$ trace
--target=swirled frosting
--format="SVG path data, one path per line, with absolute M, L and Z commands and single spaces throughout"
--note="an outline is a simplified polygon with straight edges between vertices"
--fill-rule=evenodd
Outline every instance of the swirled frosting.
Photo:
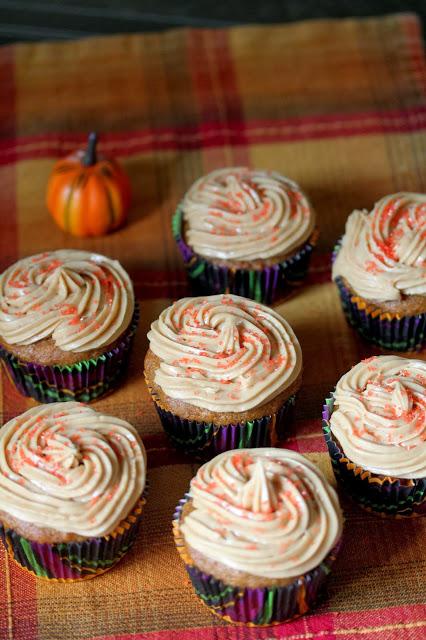
M 115 417 L 103 415 L 80 403 L 66 402 L 34 407 L 9 422 L 0 429 L 0 510 L 16 518 L 39 527 L 48 527 L 57 531 L 88 537 L 105 535 L 113 531 L 117 526 L 131 511 L 144 490 L 146 471 L 145 449 L 135 429 L 128 423 Z
M 119 262 L 97 254 L 74 250 L 59 250 L 25 258 L 12 265 L 0 277 L 0 335 L 11 345 L 28 345 L 50 337 L 62 351 L 82 352 L 103 347 L 115 341 L 129 326 L 134 310 L 134 297 L 132 283 Z
M 148 335 L 151 351 L 161 360 L 155 374 L 155 381 L 168 396 L 216 412 L 241 412 L 255 407 L 269 401 L 291 385 L 302 371 L 302 356 L 299 343 L 290 326 L 278 313 L 256 302 L 234 295 L 215 295 L 204 297 L 181 299 L 161 313 L 159 319 L 154 322 Z
M 375 473 L 394 477 L 415 479 L 426 476 L 426 362 L 391 355 L 374 357 L 363 361 L 356 365 L 339 380 L 334 394 L 335 398 L 334 410 L 330 419 L 330 427 L 332 432 L 339 441 L 345 455 L 353 462 Z
M 334 280 L 339 276 L 344 277 L 357 294 L 369 300 L 384 301 L 399 301 L 402 295 L 426 295 L 426 194 L 398 193 L 386 196 L 376 203 L 371 213 L 356 210 L 348 218 L 342 244 L 334 263 L 332 275 Z
M 308 240 L 314 229 L 315 217 L 309 201 L 297 184 L 275 172 L 260 171 L 237 167 L 214 171 L 196 181 L 186 194 L 183 201 L 183 218 L 187 225 L 185 237 L 191 247 L 201 256 L 231 260 L 256 260 L 291 254 Z
M 340 539 L 342 528 L 342 517 L 336 493 L 316 466 L 299 453 L 283 449 L 265 448 L 227 451 L 202 466 L 191 483 L 190 493 L 193 509 L 184 519 L 180 527 L 186 544 L 209 558 L 220 562 L 236 570 L 267 578 L 295 578 L 318 566 Z

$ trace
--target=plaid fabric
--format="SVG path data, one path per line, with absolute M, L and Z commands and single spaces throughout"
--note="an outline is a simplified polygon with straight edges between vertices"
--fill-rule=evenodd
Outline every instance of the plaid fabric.
M 330 251 L 353 207 L 369 207 L 382 195 L 399 190 L 425 191 L 424 155 L 426 138 L 425 68 L 418 19 L 408 14 L 375 19 L 309 22 L 284 26 L 253 26 L 221 30 L 177 30 L 159 35 L 121 36 L 63 43 L 19 45 L 0 49 L 0 208 L 1 214 L 0 255 L 4 266 L 24 255 L 61 247 L 92 249 L 120 259 L 133 277 L 143 313 L 128 379 L 122 389 L 94 405 L 131 421 L 139 428 L 148 449 L 151 490 L 138 544 L 114 570 L 88 583 L 64 585 L 38 581 L 17 567 L 0 549 L 0 637 L 9 640 L 78 640 L 83 638 L 165 640 L 319 639 L 366 640 L 418 639 L 426 634 L 424 542 L 426 519 L 389 521 L 369 515 L 342 498 L 347 520 L 344 546 L 329 584 L 328 595 L 313 614 L 272 629 L 250 630 L 230 626 L 213 617 L 196 599 L 174 547 L 171 530 L 172 512 L 197 468 L 175 454 L 165 439 L 141 377 L 148 325 L 167 304 L 186 293 L 185 276 L 170 232 L 170 216 L 184 191 L 199 175 L 219 166 L 239 164 L 275 169 L 296 179 L 310 195 L 318 213 L 321 235 L 309 281 L 298 294 L 279 307 L 300 338 L 305 360 L 304 384 L 286 446 L 305 453 L 332 476 L 320 429 L 321 403 L 344 371 L 375 349 L 366 347 L 346 325 L 329 272 Z M 102 149 L 121 158 L 133 182 L 134 202 L 128 226 L 105 238 L 78 240 L 62 233 L 49 219 L 44 202 L 46 181 L 55 158 L 80 145 L 91 128 L 102 133 Z M 1 380 L 2 413 L 4 421 L 27 409 L 33 402 L 20 397 L 3 373 Z

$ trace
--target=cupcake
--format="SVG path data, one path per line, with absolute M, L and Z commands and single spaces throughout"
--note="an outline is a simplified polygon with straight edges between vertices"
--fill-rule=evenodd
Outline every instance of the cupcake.
M 229 449 L 273 445 L 281 437 L 289 421 L 296 394 L 301 384 L 302 368 L 302 356 L 299 343 L 290 326 L 279 314 L 253 301 L 233 295 L 217 295 L 213 296 L 181 299 L 161 313 L 159 319 L 154 322 L 148 335 L 150 346 L 145 359 L 145 378 L 164 428 L 175 446 L 205 459 Z
M 118 262 L 94 253 L 74 250 L 58 250 L 25 258 L 10 266 L 0 277 L 0 354 L 13 381 L 21 393 L 44 403 L 69 400 L 90 401 L 98 398 L 117 385 L 126 368 L 129 352 L 137 324 L 133 287 L 128 275 Z
M 333 394 L 326 402 L 323 412 L 323 430 L 336 477 L 348 494 L 362 506 L 371 511 L 384 515 L 410 516 L 426 514 L 426 362 L 390 355 L 372 357 L 357 364 L 340 379 Z
M 345 234 L 336 248 L 332 276 L 338 287 L 344 311 L 351 325 L 366 339 L 385 348 L 403 351 L 421 349 L 426 343 L 426 194 L 398 193 L 381 198 L 371 212 L 355 210 L 347 220 Z
M 62 581 L 72 581 L 92 578 L 113 567 L 131 547 L 136 536 L 145 500 L 143 496 L 146 473 L 146 457 L 144 447 L 134 427 L 118 418 L 101 414 L 86 406 L 75 402 L 38 405 L 9 422 L 0 429 L 0 535 L 9 554 L 17 563 L 38 577 Z
M 178 505 L 174 519 L 175 541 L 197 595 L 212 611 L 228 621 L 250 625 L 271 625 L 286 621 L 304 614 L 314 605 L 337 554 L 341 538 L 343 519 L 336 493 L 319 469 L 301 454 L 284 449 L 261 448 L 225 452 L 203 465 L 191 482 L 190 491 Z
M 303 280 L 307 271 L 312 250 L 316 240 L 315 215 L 308 199 L 297 184 L 275 172 L 255 170 L 239 167 L 233 167 L 214 171 L 198 179 L 185 195 L 173 218 L 173 232 L 183 258 L 196 295 L 227 293 L 241 295 L 268 304 L 285 295 Z

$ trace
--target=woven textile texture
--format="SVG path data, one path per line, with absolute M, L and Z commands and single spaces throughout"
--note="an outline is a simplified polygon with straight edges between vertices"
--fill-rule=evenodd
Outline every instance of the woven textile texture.
M 84 639 L 202 640 L 285 639 L 292 640 L 416 640 L 426 636 L 425 584 L 426 572 L 425 550 L 426 518 L 388 521 L 362 511 L 342 496 L 346 519 L 344 544 L 324 598 L 316 611 L 294 622 L 268 629 L 252 630 L 231 626 L 212 616 L 193 593 L 173 544 L 171 521 L 175 506 L 198 466 L 179 456 L 167 442 L 141 376 L 148 327 L 160 311 L 187 291 L 182 265 L 171 234 L 170 217 L 184 191 L 200 174 L 225 165 L 245 165 L 276 170 L 295 179 L 308 192 L 317 211 L 321 233 L 309 279 L 297 294 L 277 307 L 291 323 L 302 344 L 305 366 L 304 381 L 296 408 L 296 421 L 284 445 L 310 456 L 331 477 L 331 470 L 321 432 L 321 404 L 340 376 L 358 360 L 378 351 L 364 344 L 346 324 L 334 285 L 330 283 L 330 251 L 342 232 L 347 215 L 355 208 L 369 207 L 384 194 L 402 190 L 426 191 L 426 80 L 420 27 L 415 15 L 403 14 L 362 20 L 316 21 L 282 26 L 251 26 L 220 30 L 176 30 L 161 34 L 115 36 L 64 43 L 16 45 L 0 49 L 0 253 L 2 268 L 22 256 L 65 246 L 93 250 L 120 259 L 134 280 L 142 317 L 127 379 L 121 389 L 93 405 L 135 423 L 145 441 L 149 459 L 150 494 L 137 544 L 114 570 L 85 584 L 49 584 L 19 569 L 0 548 L 0 638 L 6 640 L 79 640 Z M 99 239 L 77 239 L 62 233 L 49 218 L 44 201 L 47 178 L 55 159 L 81 145 L 93 128 L 101 133 L 101 149 L 120 158 L 132 179 L 134 198 L 128 225 L 120 231 Z M 34 404 L 18 394 L 2 371 L 0 395 L 4 422 Z

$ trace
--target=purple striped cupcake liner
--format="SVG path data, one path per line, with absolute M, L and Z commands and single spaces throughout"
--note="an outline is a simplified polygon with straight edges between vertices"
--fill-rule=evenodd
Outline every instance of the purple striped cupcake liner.
M 333 435 L 330 425 L 330 419 L 334 405 L 334 396 L 330 395 L 325 401 L 322 414 L 322 428 L 336 479 L 348 495 L 362 507 L 381 516 L 412 517 L 426 515 L 426 478 L 414 479 L 399 479 L 394 477 L 380 475 L 359 466 L 346 457 L 339 443 Z
M 37 577 L 60 582 L 66 582 L 86 580 L 100 575 L 113 567 L 132 547 L 137 535 L 145 502 L 145 497 L 141 497 L 130 513 L 111 534 L 100 537 L 93 537 L 83 541 L 63 543 L 41 543 L 25 538 L 12 529 L 6 527 L 0 522 L 0 537 L 10 557 L 22 567 Z
M 157 399 L 151 391 L 152 397 L 163 427 L 167 435 L 174 446 L 185 453 L 203 460 L 207 460 L 227 450 L 246 448 L 275 446 L 276 441 L 283 438 L 288 427 L 292 420 L 296 394 L 289 397 L 277 413 L 248 421 L 224 425 L 219 425 L 183 418 L 161 407 Z
M 229 293 L 249 298 L 264 304 L 271 304 L 276 301 L 294 291 L 295 287 L 299 286 L 306 277 L 312 252 L 316 243 L 318 234 L 316 230 L 311 237 L 297 253 L 284 261 L 259 269 L 234 268 L 223 265 L 218 265 L 195 253 L 189 245 L 184 240 L 182 231 L 183 219 L 183 211 L 180 204 L 172 219 L 172 231 L 183 259 L 192 289 L 193 295 L 205 295 L 225 293 Z
M 201 601 L 209 608 L 211 612 L 232 623 L 256 627 L 276 625 L 304 615 L 317 603 L 340 548 L 340 541 L 316 568 L 297 578 L 292 582 L 283 586 L 253 588 L 233 586 L 202 571 L 196 567 L 187 551 L 183 536 L 180 530 L 181 511 L 191 495 L 187 494 L 177 505 L 173 521 L 173 531 L 177 549 L 182 559 L 196 594 Z
M 139 311 L 137 305 L 130 325 L 116 346 L 95 358 L 80 361 L 70 365 L 57 365 L 49 366 L 23 360 L 16 356 L 0 344 L 0 356 L 12 381 L 20 393 L 33 398 L 42 403 L 48 403 L 66 401 L 90 402 L 99 398 L 118 386 L 127 369 L 129 354 L 137 327 L 139 319 Z
M 381 312 L 360 296 L 355 295 L 346 285 L 341 277 L 336 277 L 335 282 L 338 288 L 342 306 L 348 322 L 366 340 L 386 349 L 397 351 L 412 351 L 421 350 L 426 344 L 426 313 L 404 316 L 388 312 Z M 332 263 L 336 258 L 341 246 L 341 239 L 333 250 Z

